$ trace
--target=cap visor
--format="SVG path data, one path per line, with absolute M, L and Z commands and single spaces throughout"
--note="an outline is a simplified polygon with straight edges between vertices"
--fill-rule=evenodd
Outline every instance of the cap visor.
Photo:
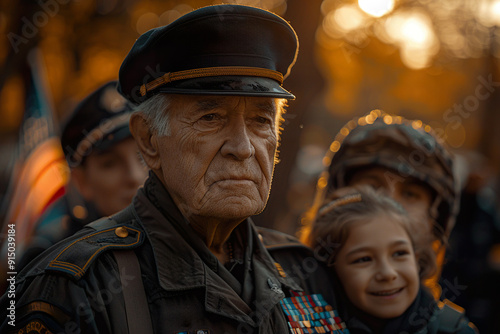
M 104 151 L 109 149 L 119 142 L 123 140 L 128 138 L 132 138 L 132 136 L 129 127 L 127 123 L 122 126 L 116 129 L 111 132 L 105 134 L 101 142 L 97 143 L 94 148 L 99 151 Z
M 155 91 L 158 92 L 176 94 L 201 95 L 230 95 L 243 96 L 270 97 L 288 99 L 295 99 L 295 96 L 280 86 L 278 82 L 270 78 L 254 77 L 228 76 L 220 76 L 216 77 L 208 77 L 184 80 L 175 81 L 160 87 Z

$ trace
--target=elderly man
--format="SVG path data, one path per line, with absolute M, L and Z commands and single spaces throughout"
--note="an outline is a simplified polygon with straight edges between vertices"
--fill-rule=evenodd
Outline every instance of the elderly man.
M 257 8 L 234 5 L 209 6 L 192 12 L 169 25 L 148 31 L 138 39 L 120 68 L 119 91 L 138 106 L 130 121 L 130 128 L 145 162 L 151 170 L 150 176 L 129 207 L 114 216 L 91 223 L 88 227 L 43 254 L 37 265 L 19 276 L 13 321 L 9 312 L 1 330 L 8 330 L 14 320 L 19 332 L 34 329 L 56 332 L 117 333 L 298 333 L 303 327 L 326 333 L 344 327 L 334 310 L 333 282 L 311 251 L 291 237 L 269 230 L 257 230 L 248 217 L 262 211 L 268 198 L 276 156 L 281 117 L 286 100 L 294 96 L 280 86 L 295 61 L 298 45 L 296 34 L 290 25 L 277 15 Z M 10 311 L 12 299 L 4 294 L 0 304 L 2 310 Z

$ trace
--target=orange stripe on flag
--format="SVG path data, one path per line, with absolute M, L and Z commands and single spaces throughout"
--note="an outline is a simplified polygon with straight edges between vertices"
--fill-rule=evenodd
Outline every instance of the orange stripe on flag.
M 17 246 L 22 250 L 23 244 L 21 243 L 28 241 L 34 229 L 34 224 L 41 214 L 46 205 L 60 189 L 67 183 L 69 176 L 69 170 L 61 148 L 58 138 L 50 138 L 35 149 L 25 162 L 18 178 L 13 198 L 10 207 L 11 210 L 8 215 L 8 222 L 16 224 L 16 238 L 21 244 Z
M 45 205 L 46 206 L 42 208 L 42 215 L 49 206 L 55 202 L 60 198 L 66 193 L 66 189 L 63 187 L 59 189 Z

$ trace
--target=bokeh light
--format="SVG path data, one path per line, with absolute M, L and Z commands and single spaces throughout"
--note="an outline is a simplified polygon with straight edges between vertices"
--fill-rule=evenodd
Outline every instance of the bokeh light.
M 158 15 L 152 12 L 148 12 L 140 16 L 136 24 L 136 29 L 139 34 L 142 34 L 153 28 L 157 27 L 159 24 L 159 19 Z
M 496 26 L 500 26 L 500 0 L 479 0 L 476 15 L 478 20 L 484 25 L 488 27 Z
M 368 14 L 375 17 L 380 17 L 389 13 L 394 9 L 394 0 L 358 0 L 358 4 L 361 9 Z
M 287 6 L 287 0 L 228 0 L 222 1 L 218 0 L 214 0 L 212 4 L 218 4 L 222 3 L 233 4 L 246 5 L 253 6 L 269 10 L 277 14 L 282 15 L 286 12 Z
M 171 9 L 164 12 L 159 16 L 159 24 L 162 25 L 166 25 L 171 23 L 182 16 L 183 15 L 188 13 L 194 9 L 190 6 L 185 4 L 180 4 Z
M 397 12 L 385 21 L 385 29 L 387 36 L 391 42 L 399 46 L 401 50 L 401 58 L 404 64 L 410 68 L 414 69 L 418 69 L 426 67 L 430 64 L 432 57 L 439 51 L 439 43 L 433 29 L 432 23 L 428 15 L 422 11 L 414 10 L 412 11 L 401 11 Z
M 348 31 L 356 29 L 362 26 L 364 21 L 363 13 L 355 6 L 351 5 L 347 5 L 340 8 L 334 12 L 334 18 L 335 22 L 338 26 L 338 27 L 344 31 Z
M 323 21 L 323 28 L 326 33 L 332 38 L 339 38 L 346 33 L 353 31 L 360 28 L 364 26 L 366 22 L 366 16 L 357 6 L 353 5 L 344 5 L 335 10 L 332 10 L 327 13 Z

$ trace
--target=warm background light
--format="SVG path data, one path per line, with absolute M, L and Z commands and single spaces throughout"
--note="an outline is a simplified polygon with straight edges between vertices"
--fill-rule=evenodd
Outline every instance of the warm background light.
M 389 13 L 394 9 L 394 0 L 358 0 L 358 4 L 361 9 L 368 14 L 375 17 L 380 17 Z
M 335 22 L 341 30 L 346 31 L 350 31 L 361 27 L 364 21 L 363 13 L 356 6 L 352 5 L 346 5 L 341 7 L 333 13 L 334 18 Z
M 400 47 L 401 51 L 401 57 L 404 64 L 413 69 L 417 69 L 427 67 L 430 63 L 432 58 L 437 52 L 439 48 L 436 37 L 432 29 L 432 24 L 429 18 L 425 13 L 416 11 L 402 11 L 396 13 L 385 21 L 385 26 L 386 34 L 392 42 Z
M 477 19 L 486 26 L 491 27 L 496 25 L 500 25 L 500 0 L 480 0 L 477 2 L 478 6 L 477 15 Z

